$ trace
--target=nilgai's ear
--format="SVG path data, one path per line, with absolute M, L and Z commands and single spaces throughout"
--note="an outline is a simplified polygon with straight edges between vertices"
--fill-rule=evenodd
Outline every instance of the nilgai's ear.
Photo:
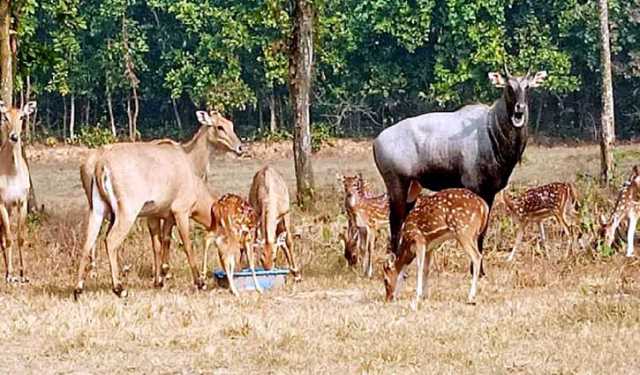
M 205 111 L 196 111 L 196 115 L 198 120 L 202 125 L 211 126 L 213 125 L 213 121 L 209 114 Z
M 36 101 L 30 101 L 22 108 L 22 112 L 23 116 L 27 116 L 32 114 L 36 109 L 37 108 L 37 104 Z
M 7 113 L 8 111 L 8 109 L 3 101 L 0 100 L 0 113 Z
M 489 79 L 495 87 L 500 88 L 501 88 L 505 87 L 506 83 L 506 81 L 502 75 L 498 72 L 491 72 L 487 74 Z
M 547 72 L 545 71 L 540 71 L 538 72 L 537 72 L 533 79 L 531 79 L 528 86 L 533 88 L 541 86 L 547 76 Z

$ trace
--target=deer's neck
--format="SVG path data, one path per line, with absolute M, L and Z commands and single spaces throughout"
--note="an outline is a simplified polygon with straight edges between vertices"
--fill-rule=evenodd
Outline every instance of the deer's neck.
M 207 130 L 206 126 L 201 126 L 197 133 L 193 137 L 193 138 L 182 145 L 183 148 L 188 155 L 194 168 L 194 170 L 199 177 L 204 177 L 207 172 L 209 161 L 210 152 L 207 137 Z

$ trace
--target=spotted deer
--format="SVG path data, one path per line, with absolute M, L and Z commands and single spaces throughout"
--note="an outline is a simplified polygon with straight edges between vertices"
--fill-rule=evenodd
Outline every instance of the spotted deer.
M 282 246 L 295 281 L 301 281 L 301 275 L 294 258 L 291 225 L 290 200 L 288 188 L 282 176 L 273 167 L 265 166 L 254 175 L 249 195 L 249 200 L 256 212 L 258 219 L 258 233 L 263 247 L 262 256 L 262 262 L 265 269 L 271 269 L 277 257 L 277 250 Z
M 640 166 L 633 166 L 631 175 L 623 185 L 619 192 L 613 211 L 608 220 L 603 214 L 600 218 L 600 227 L 598 231 L 599 237 L 604 240 L 605 245 L 610 247 L 614 242 L 616 230 L 624 219 L 628 219 L 627 238 L 627 244 L 626 257 L 632 257 L 634 253 L 634 239 L 637 222 L 640 215 Z
M 482 256 L 478 248 L 478 237 L 485 231 L 488 222 L 489 208 L 486 202 L 476 194 L 466 189 L 455 188 L 442 190 L 431 195 L 417 197 L 416 205 L 407 217 L 402 229 L 398 256 L 390 252 L 389 257 L 383 266 L 384 280 L 387 301 L 393 301 L 400 291 L 406 269 L 417 255 L 418 264 L 415 306 L 417 306 L 422 296 L 424 288 L 423 281 L 428 278 L 433 252 L 437 247 L 445 241 L 453 239 L 465 250 L 471 259 L 473 266 L 473 274 L 471 286 L 468 297 L 468 302 L 473 304 L 475 300 Z
M 362 176 L 339 176 L 339 180 L 343 183 L 345 194 L 345 208 L 348 218 L 348 226 L 346 235 L 343 236 L 345 243 L 345 256 L 350 265 L 356 265 L 359 259 L 359 254 L 364 254 L 363 265 L 363 271 L 367 277 L 371 277 L 373 273 L 373 256 L 377 233 L 384 225 L 388 224 L 388 212 L 389 208 L 388 203 L 387 194 L 373 195 L 367 191 L 365 182 Z M 353 236 L 357 236 L 355 240 Z
M 22 249 L 24 242 L 24 233 L 27 214 L 27 201 L 30 188 L 29 169 L 23 156 L 21 134 L 24 119 L 36 109 L 36 101 L 31 101 L 21 108 L 8 107 L 0 100 L 0 114 L 2 118 L 2 123 L 0 130 L 2 141 L 0 148 L 0 247 L 2 247 L 6 269 L 5 280 L 10 283 L 20 282 L 24 283 L 28 282 L 25 272 L 25 264 Z M 13 269 L 12 248 L 17 245 L 19 260 L 19 276 L 14 275 Z M 15 216 L 17 241 L 14 240 L 11 230 L 11 222 Z
M 572 183 L 564 183 L 556 182 L 528 189 L 523 193 L 516 197 L 512 197 L 507 191 L 503 191 L 503 200 L 510 215 L 516 223 L 516 240 L 507 260 L 512 261 L 521 242 L 525 231 L 528 225 L 532 223 L 537 223 L 539 227 L 542 245 L 546 248 L 546 239 L 543 224 L 543 220 L 554 217 L 562 227 L 563 231 L 570 239 L 571 243 L 569 247 L 569 253 L 573 245 L 572 240 L 572 231 L 567 219 L 567 214 L 572 212 L 577 200 L 575 188 Z
M 249 263 L 256 289 L 259 293 L 263 292 L 256 278 L 254 249 L 256 240 L 257 222 L 257 215 L 252 206 L 243 198 L 234 194 L 225 194 L 211 206 L 212 224 L 206 236 L 203 257 L 202 274 L 206 276 L 207 268 L 207 253 L 212 242 L 216 245 L 220 263 L 226 274 L 230 290 L 235 296 L 240 296 L 233 280 L 233 274 L 239 264 L 244 253 Z

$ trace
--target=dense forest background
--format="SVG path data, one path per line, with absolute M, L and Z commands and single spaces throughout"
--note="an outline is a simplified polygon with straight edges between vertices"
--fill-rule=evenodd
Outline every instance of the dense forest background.
M 17 104 L 30 98 L 38 100 L 38 113 L 29 130 L 32 136 L 72 138 L 99 129 L 108 134 L 115 130 L 123 138 L 133 131 L 143 138 L 170 136 L 178 138 L 190 133 L 196 123 L 194 109 L 208 108 L 220 110 L 235 121 L 237 133 L 245 137 L 286 133 L 292 124 L 287 81 L 289 39 L 291 32 L 291 3 L 286 0 L 22 0 L 14 10 L 15 95 Z M 311 113 L 314 133 L 356 136 L 372 135 L 406 117 L 434 110 L 451 110 L 469 102 L 489 102 L 499 95 L 486 78 L 488 72 L 501 69 L 505 60 L 512 73 L 544 70 L 550 74 L 544 88 L 532 93 L 530 123 L 533 134 L 590 140 L 597 138 L 601 105 L 598 6 L 596 0 L 316 0 L 315 5 L 315 65 Z M 640 126 L 640 0 L 613 0 L 609 2 L 617 137 L 622 138 L 636 137 Z

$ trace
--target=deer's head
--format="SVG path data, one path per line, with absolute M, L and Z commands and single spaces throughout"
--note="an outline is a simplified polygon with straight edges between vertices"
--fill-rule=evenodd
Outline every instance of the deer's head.
M 387 258 L 384 262 L 383 267 L 383 273 L 385 289 L 386 297 L 386 301 L 390 302 L 394 300 L 395 298 L 396 291 L 399 274 L 396 267 L 395 263 L 397 259 L 394 253 L 389 253 Z
M 29 102 L 20 109 L 13 107 L 8 107 L 0 100 L 0 112 L 2 119 L 1 132 L 3 145 L 7 142 L 10 145 L 18 145 L 21 141 L 21 135 L 24 118 L 34 112 L 37 105 L 35 101 Z
M 532 77 L 529 72 L 524 76 L 512 76 L 509 72 L 505 63 L 504 71 L 504 75 L 498 72 L 492 72 L 488 74 L 489 79 L 495 87 L 503 89 L 503 96 L 505 100 L 507 112 L 511 123 L 515 128 L 521 128 L 527 123 L 528 113 L 528 103 L 527 98 L 529 89 L 539 87 L 543 82 L 547 76 L 546 71 L 539 71 Z
M 220 145 L 228 150 L 233 152 L 240 156 L 244 153 L 244 148 L 240 140 L 234 130 L 234 124 L 216 111 L 207 112 L 205 111 L 197 111 L 196 113 L 198 121 L 203 125 L 208 127 L 208 131 L 207 136 L 208 142 L 214 145 Z

